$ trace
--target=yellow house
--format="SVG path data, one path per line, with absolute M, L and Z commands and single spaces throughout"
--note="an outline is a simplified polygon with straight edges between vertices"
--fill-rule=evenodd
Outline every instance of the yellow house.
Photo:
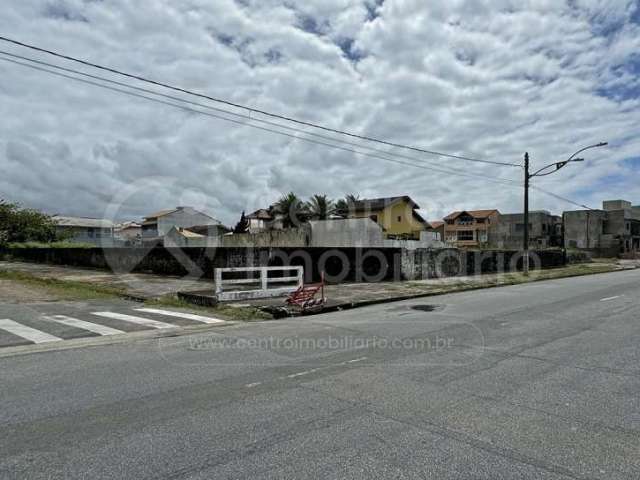
M 420 239 L 420 231 L 426 231 L 430 226 L 428 222 L 420 216 L 416 210 L 420 208 L 409 196 L 391 197 L 359 200 L 350 206 L 349 218 L 369 218 L 379 224 L 382 228 L 386 238 Z

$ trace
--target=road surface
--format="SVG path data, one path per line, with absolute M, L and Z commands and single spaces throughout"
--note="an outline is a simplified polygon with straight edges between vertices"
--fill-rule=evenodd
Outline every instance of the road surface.
M 445 295 L 302 318 L 210 327 L 198 333 L 42 352 L 0 356 L 0 479 L 133 478 L 137 479 L 300 478 L 569 479 L 573 478 L 640 479 L 640 271 L 628 271 Z

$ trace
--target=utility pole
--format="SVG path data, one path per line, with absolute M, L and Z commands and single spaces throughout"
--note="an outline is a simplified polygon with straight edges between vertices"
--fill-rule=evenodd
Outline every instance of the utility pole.
M 523 248 L 523 273 L 525 276 L 529 276 L 529 183 L 530 179 L 529 170 L 529 155 L 527 151 L 524 157 L 524 171 L 525 175 L 524 188 L 524 225 Z
M 523 274 L 528 277 L 529 273 L 529 193 L 530 179 L 533 177 L 545 176 L 553 173 L 571 162 L 580 162 L 585 160 L 582 158 L 574 158 L 577 154 L 589 149 L 606 146 L 608 142 L 602 142 L 585 147 L 572 154 L 567 160 L 558 162 L 552 163 L 543 167 L 531 174 L 529 172 L 529 154 L 525 152 L 524 161 L 524 170 L 525 176 L 524 189 L 524 225 L 523 248 Z M 587 222 L 589 221 L 588 212 L 587 214 Z

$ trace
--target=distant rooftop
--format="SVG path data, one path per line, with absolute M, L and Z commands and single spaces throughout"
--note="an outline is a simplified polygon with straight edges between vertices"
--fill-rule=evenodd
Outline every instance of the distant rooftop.
M 443 218 L 446 220 L 455 219 L 463 213 L 467 213 L 474 218 L 484 218 L 488 217 L 496 212 L 500 213 L 495 209 L 485 209 L 483 210 L 472 210 L 456 211 Z
M 115 224 L 111 221 L 106 219 L 102 219 L 86 217 L 77 217 L 67 216 L 55 215 L 51 218 L 57 225 L 73 227 L 94 228 L 113 228 Z
M 359 211 L 364 210 L 381 210 L 390 205 L 402 200 L 404 200 L 411 204 L 415 209 L 421 208 L 415 203 L 411 197 L 404 195 L 405 196 L 384 197 L 368 199 L 364 199 L 358 200 L 354 202 L 354 206 L 355 210 Z

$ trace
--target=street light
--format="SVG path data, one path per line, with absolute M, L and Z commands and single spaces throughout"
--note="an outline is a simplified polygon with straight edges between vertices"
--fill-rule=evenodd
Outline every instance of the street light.
M 528 276 L 529 272 L 529 187 L 530 179 L 534 177 L 545 176 L 553 173 L 565 166 L 571 162 L 579 162 L 584 161 L 584 158 L 573 158 L 580 153 L 589 149 L 601 147 L 608 145 L 608 142 L 601 142 L 596 144 L 585 147 L 572 154 L 567 160 L 558 162 L 552 163 L 541 168 L 532 174 L 529 173 L 529 155 L 525 152 L 524 163 L 525 178 L 524 207 L 524 232 L 523 247 L 524 251 L 523 258 L 523 274 Z M 550 171 L 542 173 L 549 169 Z

